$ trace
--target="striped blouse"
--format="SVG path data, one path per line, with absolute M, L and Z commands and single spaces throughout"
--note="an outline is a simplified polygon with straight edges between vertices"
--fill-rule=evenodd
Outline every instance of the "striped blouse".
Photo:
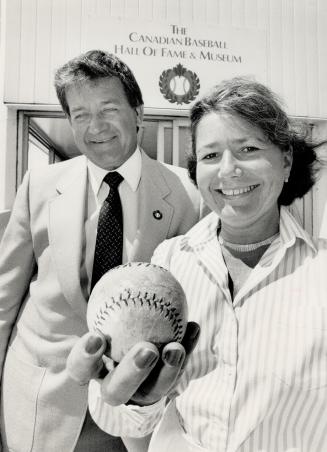
M 315 242 L 297 223 L 285 208 L 281 208 L 280 235 L 268 248 L 244 285 L 232 301 L 228 285 L 228 275 L 217 238 L 218 217 L 212 212 L 186 234 L 166 241 L 156 249 L 152 262 L 168 268 L 183 285 L 189 305 L 189 319 L 197 321 L 201 326 L 200 340 L 188 363 L 184 374 L 174 392 L 177 414 L 183 432 L 187 435 L 189 443 L 206 450 L 224 452 L 327 452 L 327 240 Z M 161 407 L 144 408 L 131 410 L 125 407 L 119 412 L 93 400 L 93 412 L 101 427 L 110 432 L 139 436 L 152 428 L 158 419 Z

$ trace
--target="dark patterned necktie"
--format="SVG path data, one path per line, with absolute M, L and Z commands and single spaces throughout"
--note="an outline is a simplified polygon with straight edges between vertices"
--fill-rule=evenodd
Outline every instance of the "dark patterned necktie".
M 118 188 L 119 184 L 123 181 L 123 177 L 118 172 L 110 172 L 105 176 L 104 180 L 110 187 L 109 195 L 105 200 L 101 208 L 99 215 L 96 242 L 92 275 L 91 290 L 104 273 L 116 266 L 122 264 L 123 232 L 123 227 L 122 208 Z

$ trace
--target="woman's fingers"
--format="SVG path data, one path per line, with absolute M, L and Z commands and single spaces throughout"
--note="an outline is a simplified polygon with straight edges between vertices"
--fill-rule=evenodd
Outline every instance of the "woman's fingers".
M 91 378 L 96 378 L 103 367 L 103 362 L 102 358 L 107 346 L 106 340 L 102 334 L 97 332 L 98 333 L 88 333 L 81 337 L 75 344 L 68 357 L 66 365 L 66 370 L 72 379 L 82 385 L 87 384 Z

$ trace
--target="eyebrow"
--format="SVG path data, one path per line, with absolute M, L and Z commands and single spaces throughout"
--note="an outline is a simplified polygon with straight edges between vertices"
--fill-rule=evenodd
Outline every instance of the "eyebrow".
M 100 105 L 103 106 L 109 104 L 116 104 L 120 101 L 119 100 L 115 98 L 111 98 L 113 99 L 104 100 L 100 102 Z M 82 105 L 80 106 L 73 107 L 73 108 L 69 110 L 71 111 L 69 112 L 74 113 L 85 110 L 87 109 Z
M 252 137 L 236 138 L 231 140 L 231 143 L 234 144 L 238 145 L 242 145 L 250 141 L 251 140 L 256 139 L 254 140 L 261 142 L 259 143 L 266 144 L 267 142 L 268 141 L 259 137 L 255 137 L 251 136 Z M 215 142 L 206 143 L 204 146 L 204 147 L 209 148 L 215 147 L 217 144 L 217 142 L 213 141 Z
M 249 141 L 250 140 L 254 139 L 261 142 L 262 143 L 266 143 L 266 140 L 261 138 L 257 136 L 248 136 L 250 137 L 239 138 L 231 141 L 234 143 L 239 144 L 243 144 Z
M 113 97 L 115 98 L 111 98 L 107 99 L 101 101 L 101 105 L 109 104 L 111 103 L 115 103 L 119 102 L 119 98 Z
M 86 109 L 82 106 L 77 106 L 79 107 L 71 108 L 70 109 L 70 113 L 76 113 L 84 110 Z

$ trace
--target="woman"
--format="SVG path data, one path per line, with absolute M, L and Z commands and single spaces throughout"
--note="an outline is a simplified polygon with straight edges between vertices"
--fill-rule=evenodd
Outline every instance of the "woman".
M 189 163 L 190 175 L 213 212 L 183 236 L 165 242 L 157 248 L 152 261 L 168 268 L 183 285 L 190 307 L 190 318 L 200 324 L 202 333 L 174 395 L 176 399 L 172 402 L 160 427 L 153 437 L 150 451 L 183 450 L 293 452 L 321 452 L 327 450 L 327 241 L 314 241 L 297 223 L 284 206 L 306 193 L 312 187 L 316 160 L 313 147 L 293 130 L 288 119 L 270 90 L 256 82 L 236 78 L 220 84 L 207 96 L 195 104 L 191 111 L 192 153 Z
M 189 173 L 212 212 L 186 234 L 166 241 L 156 249 L 152 262 L 168 268 L 183 285 L 189 305 L 190 320 L 200 324 L 201 330 L 199 341 L 175 389 L 169 393 L 170 401 L 161 420 L 154 433 L 149 448 L 151 452 L 187 451 L 270 452 L 324 452 L 327 448 L 327 241 L 313 240 L 300 226 L 285 207 L 309 191 L 313 184 L 317 161 L 313 146 L 292 129 L 289 120 L 271 91 L 263 85 L 246 79 L 235 78 L 218 85 L 206 96 L 195 104 L 191 110 L 192 154 L 189 161 Z M 156 410 L 154 405 L 142 408 L 135 423 L 142 435 L 150 432 L 151 416 L 156 423 L 162 404 Z M 128 419 L 129 432 L 134 432 Z

